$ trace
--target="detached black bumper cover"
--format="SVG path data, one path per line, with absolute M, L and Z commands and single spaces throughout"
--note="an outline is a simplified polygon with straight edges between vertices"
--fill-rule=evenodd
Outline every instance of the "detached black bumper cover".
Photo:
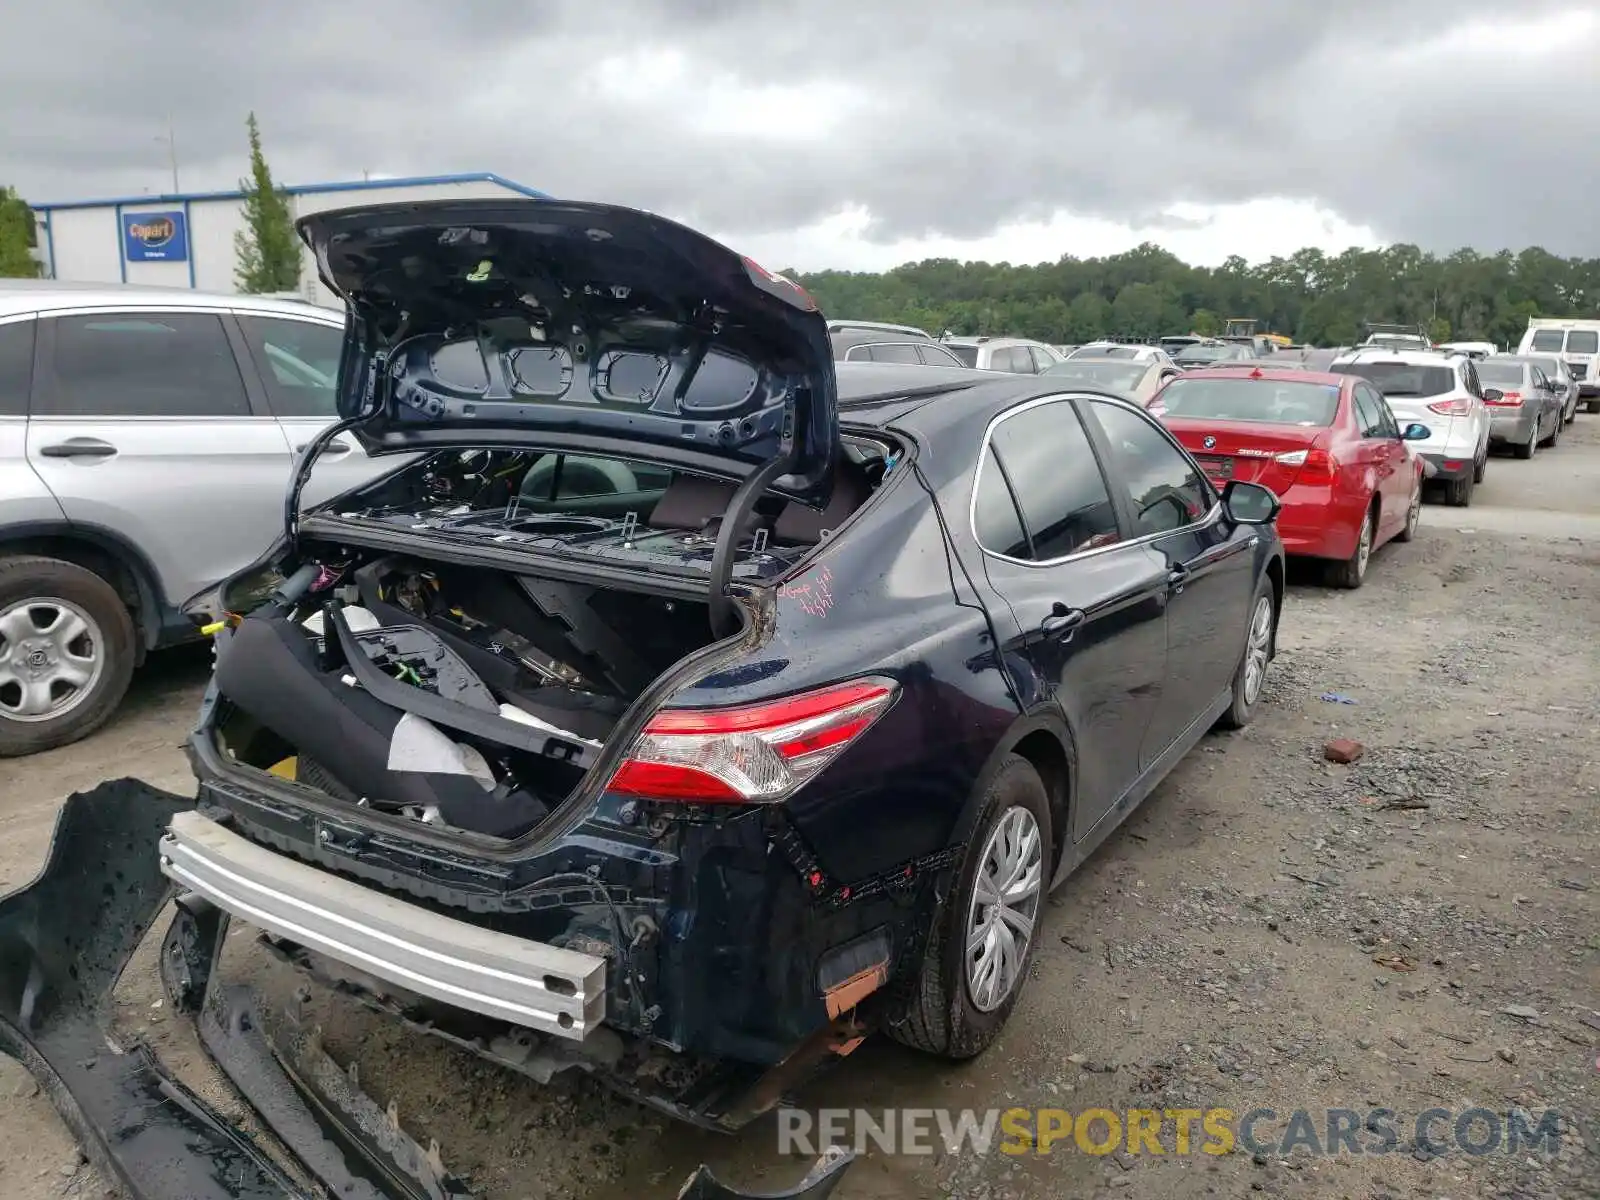
M 318 1181 L 314 1192 L 302 1187 L 260 1141 L 236 1127 L 164 1069 L 148 1046 L 109 1030 L 110 996 L 127 962 L 171 896 L 155 850 L 173 817 L 193 803 L 133 780 L 118 780 L 68 798 L 60 813 L 44 867 L 33 883 L 0 899 L 0 1048 L 18 1058 L 36 1078 L 101 1174 L 135 1200 L 314 1200 L 325 1192 L 352 1200 L 446 1200 L 473 1195 L 466 1183 L 445 1170 L 438 1146 L 420 1147 L 323 1051 L 314 1031 L 301 1028 L 291 1016 L 268 1036 L 245 989 L 217 986 L 210 970 L 225 922 L 215 910 L 181 911 L 163 948 L 163 977 L 177 1007 L 197 1017 L 201 1040 L 229 1080 L 293 1159 L 294 1175 Z M 679 1200 L 824 1200 L 833 1193 L 853 1156 L 836 1150 L 824 1156 L 794 1189 L 777 1193 L 747 1193 L 722 1185 L 702 1166 L 679 1190 Z

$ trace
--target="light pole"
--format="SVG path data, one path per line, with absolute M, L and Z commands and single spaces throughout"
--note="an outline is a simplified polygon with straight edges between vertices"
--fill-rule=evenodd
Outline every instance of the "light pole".
M 172 116 L 169 112 L 167 122 L 167 132 L 163 135 L 158 134 L 153 140 L 166 142 L 169 150 L 169 162 L 172 179 L 172 191 L 175 196 L 181 192 L 179 177 L 174 126 Z

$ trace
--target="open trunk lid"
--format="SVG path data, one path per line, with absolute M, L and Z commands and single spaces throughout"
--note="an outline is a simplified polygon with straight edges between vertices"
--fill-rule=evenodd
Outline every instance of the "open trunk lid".
M 740 478 L 779 462 L 784 472 L 768 486 L 818 506 L 826 502 L 839 442 L 835 375 L 825 321 L 805 291 L 697 232 L 660 217 L 626 208 L 590 203 L 521 199 L 388 204 L 313 214 L 296 222 L 326 284 L 346 301 L 349 317 L 339 383 L 339 413 L 369 453 L 522 444 L 668 462 L 687 469 Z

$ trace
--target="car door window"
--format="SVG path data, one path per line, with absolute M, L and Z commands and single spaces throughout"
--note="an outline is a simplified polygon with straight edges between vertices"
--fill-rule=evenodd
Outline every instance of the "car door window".
M 1357 419 L 1363 438 L 1380 438 L 1385 436 L 1382 413 L 1375 397 L 1367 387 L 1357 387 L 1354 396 Z
M 274 415 L 280 417 L 322 417 L 331 419 L 337 415 L 337 377 L 343 342 L 343 328 L 325 323 L 242 314 L 237 317 L 263 382 Z
M 28 319 L 0 324 L 0 416 L 27 416 L 32 376 L 36 320 Z
M 240 371 L 220 317 L 205 314 L 132 312 L 54 318 L 54 348 L 50 365 L 54 386 L 45 389 L 33 415 L 84 417 L 238 417 L 251 415 Z
M 953 353 L 941 346 L 931 344 L 919 343 L 917 348 L 921 356 L 922 361 L 925 365 L 964 367 L 965 363 Z
M 1010 347 L 997 352 L 997 359 L 1003 361 L 1005 365 L 999 368 L 1012 373 L 1036 373 L 1032 358 L 1029 354 L 1026 347 Z
M 1107 437 L 1112 455 L 1112 465 L 1132 504 L 1136 524 L 1135 537 L 1170 532 L 1201 520 L 1214 504 L 1214 494 L 1198 470 L 1157 425 L 1132 408 L 1117 402 L 1090 400 L 1089 407 Z
M 1070 402 L 1058 401 L 1023 409 L 999 422 L 991 436 L 990 454 L 1003 483 L 1008 483 L 1022 516 L 1027 553 L 1011 557 L 1030 557 L 1036 561 L 1050 561 L 1120 541 L 1115 508 L 1087 436 Z M 986 481 L 980 479 L 980 502 Z
M 871 347 L 871 361 L 920 365 L 921 359 L 916 347 L 909 343 L 884 343 Z
M 1029 347 L 1028 349 L 1034 364 L 1037 373 L 1043 373 L 1055 364 L 1055 359 L 1045 350 L 1039 347 Z
M 1382 420 L 1383 435 L 1397 440 L 1402 437 L 1400 426 L 1385 398 L 1379 393 L 1373 390 L 1370 395 L 1377 406 Z

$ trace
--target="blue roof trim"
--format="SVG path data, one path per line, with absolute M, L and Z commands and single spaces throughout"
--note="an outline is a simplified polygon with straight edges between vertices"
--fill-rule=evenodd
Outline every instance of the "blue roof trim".
M 356 192 L 392 188 L 480 182 L 494 183 L 528 198 L 547 199 L 550 195 L 491 172 L 437 175 L 291 185 L 279 189 L 290 195 Z M 235 190 L 117 197 L 87 200 L 32 204 L 30 208 L 40 212 L 107 207 L 134 206 L 243 199 L 244 191 Z

